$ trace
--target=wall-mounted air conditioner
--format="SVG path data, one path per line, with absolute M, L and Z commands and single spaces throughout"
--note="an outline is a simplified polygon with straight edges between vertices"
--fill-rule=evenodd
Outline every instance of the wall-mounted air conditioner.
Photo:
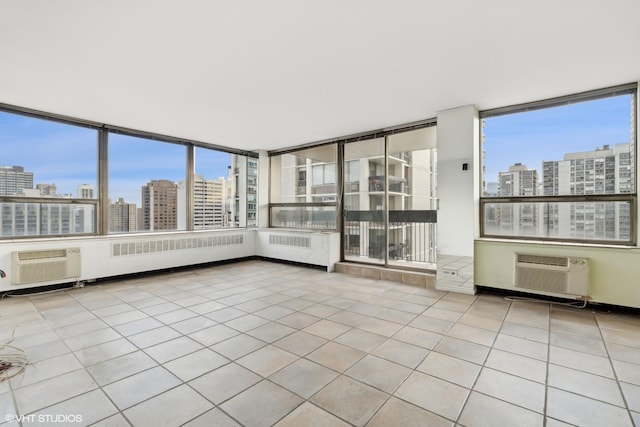
M 80 248 L 68 248 L 64 249 L 41 250 L 31 251 L 20 251 L 12 253 L 12 285 L 19 285 L 67 279 L 79 279 L 81 272 L 81 253 Z
M 589 260 L 585 258 L 528 254 L 516 253 L 514 287 L 525 290 L 540 291 L 557 294 L 576 296 L 587 296 L 589 291 Z

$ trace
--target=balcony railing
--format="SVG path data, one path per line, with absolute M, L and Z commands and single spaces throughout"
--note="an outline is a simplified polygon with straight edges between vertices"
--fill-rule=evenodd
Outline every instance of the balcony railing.
M 407 180 L 403 178 L 393 177 L 395 176 L 388 176 L 389 187 L 389 191 L 399 193 L 407 193 L 408 189 Z M 369 176 L 369 192 L 380 192 L 385 191 L 385 176 Z
M 435 240 L 437 216 L 437 210 L 394 210 L 389 212 L 388 230 L 383 211 L 347 211 L 344 224 L 345 232 L 344 244 L 345 256 L 352 260 L 368 258 L 381 260 L 385 258 L 385 251 L 388 251 L 388 259 L 390 264 L 402 264 L 413 267 L 424 268 L 429 268 L 436 263 L 436 253 Z
M 278 203 L 276 204 L 270 204 L 270 227 L 278 227 L 324 230 L 336 230 L 336 203 Z

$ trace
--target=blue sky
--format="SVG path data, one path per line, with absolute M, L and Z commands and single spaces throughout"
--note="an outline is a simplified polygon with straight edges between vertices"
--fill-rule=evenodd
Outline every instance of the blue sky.
M 34 185 L 41 183 L 56 183 L 58 193 L 76 195 L 78 184 L 90 184 L 97 188 L 97 136 L 94 130 L 31 118 L 19 115 L 0 112 L 0 166 L 23 166 L 25 171 L 34 172 Z M 152 179 L 168 179 L 174 181 L 185 180 L 186 148 L 181 145 L 164 143 L 121 135 L 111 134 L 109 142 L 110 146 L 109 155 L 109 193 L 113 201 L 122 196 L 127 202 L 140 203 L 140 188 Z M 196 148 L 196 172 L 210 179 L 228 176 L 227 168 L 231 160 L 229 154 L 206 149 Z
M 496 182 L 499 172 L 508 170 L 509 166 L 518 162 L 541 171 L 542 160 L 561 160 L 565 153 L 584 151 L 590 151 L 607 144 L 611 146 L 622 143 L 629 143 L 631 135 L 631 95 L 615 96 L 594 101 L 585 102 L 515 114 L 504 115 L 486 119 L 484 130 L 486 155 L 485 160 L 487 182 Z

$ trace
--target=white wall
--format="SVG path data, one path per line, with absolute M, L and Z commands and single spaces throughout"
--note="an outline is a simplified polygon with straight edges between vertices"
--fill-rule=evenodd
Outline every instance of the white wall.
M 439 202 L 437 229 L 437 245 L 439 253 L 457 256 L 474 256 L 474 239 L 477 235 L 477 206 L 479 194 L 479 129 L 478 112 L 475 106 L 470 105 L 439 112 L 437 116 L 437 191 Z M 468 170 L 461 170 L 464 163 L 468 164 Z

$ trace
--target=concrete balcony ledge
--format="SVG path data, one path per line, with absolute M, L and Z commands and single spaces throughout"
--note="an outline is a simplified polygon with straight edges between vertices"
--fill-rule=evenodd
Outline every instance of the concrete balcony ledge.
M 432 273 L 402 270 L 371 265 L 364 265 L 355 263 L 343 262 L 337 262 L 335 265 L 335 271 L 379 280 L 387 280 L 411 285 L 434 289 L 436 285 L 436 274 Z

